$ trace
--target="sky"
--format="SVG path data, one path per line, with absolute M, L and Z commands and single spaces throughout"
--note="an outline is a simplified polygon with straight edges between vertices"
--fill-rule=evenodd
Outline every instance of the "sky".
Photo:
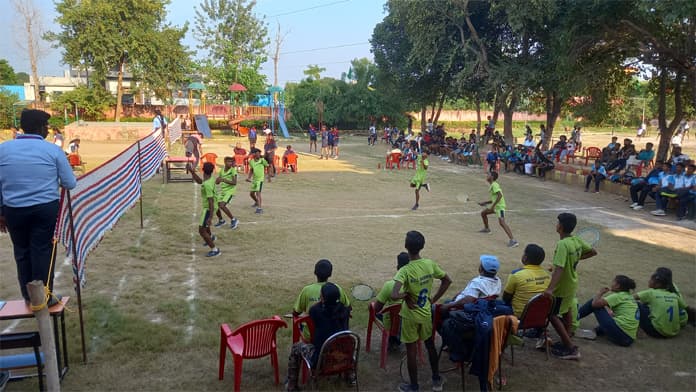
M 311 63 L 327 69 L 321 76 L 340 78 L 342 72 L 347 72 L 353 59 L 365 57 L 373 61 L 369 40 L 375 25 L 384 19 L 383 0 L 257 0 L 255 11 L 256 15 L 265 19 L 270 40 L 268 61 L 262 65 L 261 73 L 267 75 L 268 84 L 273 83 L 273 63 L 270 59 L 279 23 L 281 34 L 286 34 L 281 47 L 278 76 L 280 86 L 284 86 L 286 82 L 297 82 L 306 77 L 303 72 Z M 19 33 L 23 27 L 12 5 L 12 0 L 0 0 L 0 37 L 11 37 L 0 40 L 0 58 L 7 59 L 16 72 L 30 73 L 29 59 L 18 43 Z M 180 26 L 189 21 L 189 30 L 183 44 L 196 51 L 196 41 L 193 37 L 194 9 L 201 0 L 172 0 L 168 8 L 167 20 L 173 25 Z M 62 76 L 67 66 L 62 64 L 60 49 L 51 48 L 49 43 L 42 41 L 44 52 L 40 59 L 38 69 L 39 75 Z M 41 14 L 41 19 L 46 31 L 58 31 L 58 26 L 53 19 L 57 16 L 53 0 L 33 0 Z

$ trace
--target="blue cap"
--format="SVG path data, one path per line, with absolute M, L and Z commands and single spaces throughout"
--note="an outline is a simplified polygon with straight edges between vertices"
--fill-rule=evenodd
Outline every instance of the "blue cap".
M 499 261 L 497 257 L 493 255 L 481 255 L 480 258 L 481 266 L 484 271 L 491 273 L 497 273 L 499 269 L 500 265 Z

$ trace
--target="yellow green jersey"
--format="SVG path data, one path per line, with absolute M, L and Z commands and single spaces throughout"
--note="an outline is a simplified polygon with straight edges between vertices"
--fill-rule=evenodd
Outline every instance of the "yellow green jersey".
M 403 290 L 412 300 L 416 305 L 416 309 L 411 309 L 407 306 L 402 306 L 400 313 L 402 318 L 412 319 L 413 321 L 421 323 L 428 322 L 431 318 L 431 305 L 430 298 L 433 294 L 432 289 L 434 279 L 442 279 L 447 275 L 434 260 L 421 258 L 417 260 L 412 260 L 398 271 L 394 278 L 395 281 L 401 282 L 403 286 Z
M 490 184 L 489 191 L 492 203 L 495 203 L 499 192 L 501 197 L 499 202 L 495 205 L 494 210 L 498 211 L 499 210 L 505 210 L 506 208 L 505 198 L 504 197 L 500 185 L 496 182 L 498 181 L 494 181 Z
M 219 177 L 225 180 L 229 181 L 233 181 L 237 174 L 238 173 L 236 167 L 232 166 L 227 170 L 223 168 L 220 172 Z M 232 185 L 225 182 L 220 182 L 220 188 L 223 193 L 231 192 L 232 195 L 234 195 L 236 191 L 236 185 Z
M 263 181 L 264 177 L 264 169 L 270 165 L 264 158 L 259 158 L 258 160 L 254 159 L 249 160 L 249 165 L 253 173 L 253 181 Z
M 616 324 L 630 337 L 635 340 L 637 331 L 639 326 L 640 315 L 636 301 L 630 293 L 626 291 L 615 292 L 608 295 L 604 298 L 614 314 L 613 318 Z
M 686 304 L 680 295 L 663 289 L 648 289 L 637 293 L 639 300 L 648 306 L 650 310 L 649 318 L 654 328 L 662 335 L 666 337 L 672 337 L 678 334 L 682 326 L 682 321 L 686 322 L 688 318 L 686 310 Z
M 557 297 L 575 297 L 578 283 L 577 272 L 575 268 L 576 263 L 579 261 L 581 256 L 592 249 L 590 245 L 578 237 L 574 236 L 569 236 L 558 241 L 554 252 L 553 265 L 564 269 L 560 280 L 553 291 L 553 295 Z

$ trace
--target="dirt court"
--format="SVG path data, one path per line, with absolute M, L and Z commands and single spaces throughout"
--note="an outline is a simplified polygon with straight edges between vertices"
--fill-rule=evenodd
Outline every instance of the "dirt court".
M 593 226 L 602 232 L 597 256 L 580 263 L 578 299 L 583 303 L 620 273 L 635 279 L 639 290 L 646 289 L 649 276 L 659 266 L 669 267 L 688 304 L 696 305 L 696 246 L 696 224 L 692 221 L 676 223 L 673 215 L 661 218 L 630 210 L 625 200 L 609 193 L 589 194 L 576 187 L 506 173 L 499 178 L 508 205 L 508 221 L 521 247 L 506 248 L 507 238 L 496 222 L 491 222 L 492 234 L 481 234 L 480 207 L 474 202 L 488 199 L 483 168 L 456 166 L 432 156 L 428 176 L 433 192 L 422 192 L 420 210 L 410 211 L 415 196 L 408 184 L 414 170 L 382 170 L 386 146 L 367 147 L 364 137 L 342 137 L 339 160 L 319 160 L 317 154 L 308 154 L 306 140 L 279 141 L 279 152 L 290 142 L 300 154 L 298 173 L 281 173 L 263 188 L 264 214 L 256 215 L 242 176 L 230 210 L 240 219 L 239 229 L 213 228 L 223 255 L 208 260 L 197 230 L 201 201 L 198 187 L 190 183 L 164 183 L 158 175 L 143 185 L 144 229 L 140 229 L 139 208 L 131 209 L 88 257 L 83 297 L 86 321 L 88 362 L 82 364 L 76 302 L 71 302 L 73 312 L 67 315 L 71 369 L 61 384 L 64 390 L 230 390 L 233 386 L 233 367 L 229 353 L 225 381 L 217 381 L 219 325 L 227 322 L 233 327 L 253 319 L 288 314 L 301 287 L 314 281 L 313 266 L 320 258 L 328 258 L 334 265 L 332 280 L 347 290 L 361 282 L 378 289 L 395 274 L 396 255 L 403 250 L 405 232 L 418 229 L 427 237 L 422 256 L 435 259 L 454 280 L 445 298 L 454 297 L 477 272 L 479 254 L 496 254 L 502 262 L 500 276 L 505 282 L 510 271 L 519 267 L 523 248 L 527 243 L 539 243 L 548 253 L 544 265 L 549 266 L 558 236 L 555 232 L 556 215 L 564 211 L 574 212 L 579 218 L 578 228 Z M 694 390 L 696 386 L 696 328 L 687 326 L 676 339 L 654 340 L 641 333 L 631 348 L 618 347 L 601 338 L 595 341 L 575 340 L 583 357 L 578 361 L 546 360 L 545 355 L 534 350 L 532 340 L 515 352 L 515 366 L 511 368 L 509 351 L 503 362 L 507 383 L 504 390 Z M 372 353 L 364 352 L 368 302 L 353 301 L 351 328 L 362 337 L 358 380 L 362 390 L 395 390 L 400 382 L 399 367 L 401 354 L 390 354 L 386 372 L 379 368 L 379 336 L 374 332 Z M 0 233 L 0 299 L 19 298 L 9 235 Z M 245 360 L 241 387 L 246 390 L 276 390 L 269 359 Z M 126 144 L 82 142 L 82 154 L 89 167 L 123 149 Z M 74 295 L 71 284 L 72 270 L 61 248 L 55 286 L 58 294 Z M 235 138 L 218 137 L 204 144 L 204 151 L 231 156 Z M 291 337 L 290 329 L 278 331 L 281 380 L 283 379 Z M 2 333 L 36 328 L 32 322 L 1 322 Z M 446 374 L 445 391 L 462 389 L 457 371 Z M 8 384 L 7 391 L 35 390 L 35 379 Z M 421 389 L 429 390 L 429 366 L 423 365 L 420 372 Z M 320 389 L 341 390 L 350 388 L 328 380 Z M 583 135 L 586 145 L 606 145 L 610 136 L 601 136 L 601 143 L 591 144 L 591 135 Z M 580 322 L 584 329 L 596 325 L 592 315 Z M 466 386 L 475 389 L 478 381 L 470 375 Z M 181 146 L 176 146 L 173 155 L 182 154 Z M 451 367 L 443 355 L 442 368 Z

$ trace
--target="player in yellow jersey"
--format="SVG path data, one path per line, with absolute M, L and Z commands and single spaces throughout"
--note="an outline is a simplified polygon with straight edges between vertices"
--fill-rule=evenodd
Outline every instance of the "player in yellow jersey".
M 399 391 L 419 391 L 418 378 L 417 349 L 419 340 L 423 340 L 427 349 L 432 373 L 432 391 L 442 391 L 443 385 L 443 379 L 439 373 L 438 357 L 433 340 L 431 303 L 437 302 L 447 290 L 451 283 L 450 277 L 432 260 L 420 257 L 420 251 L 424 248 L 425 238 L 419 231 L 410 231 L 406 234 L 405 247 L 409 254 L 410 262 L 399 270 L 394 278 L 395 283 L 391 295 L 392 300 L 403 300 L 406 306 L 402 306 L 400 313 L 402 319 L 401 332 L 401 341 L 406 344 L 407 352 L 407 363 L 410 382 L 400 385 Z M 439 279 L 441 283 L 436 293 L 432 293 L 433 279 Z
M 220 250 L 216 247 L 214 242 L 216 238 L 211 232 L 210 227 L 212 222 L 212 218 L 215 213 L 217 205 L 216 200 L 215 180 L 212 175 L 214 170 L 214 165 L 207 161 L 203 166 L 203 179 L 193 170 L 191 163 L 186 165 L 191 174 L 193 179 L 196 183 L 201 184 L 202 208 L 201 221 L 199 225 L 199 233 L 204 240 L 206 244 L 211 249 L 205 256 L 210 257 L 220 256 Z
M 235 218 L 227 206 L 235 195 L 236 194 L 237 176 L 237 170 L 235 164 L 234 158 L 228 156 L 224 158 L 224 166 L 216 180 L 216 184 L 220 184 L 220 192 L 217 197 L 218 207 L 217 213 L 218 221 L 215 225 L 215 227 L 219 227 L 225 224 L 227 222 L 223 219 L 222 212 L 224 212 L 231 220 L 230 229 L 236 229 L 238 225 L 238 219 Z

